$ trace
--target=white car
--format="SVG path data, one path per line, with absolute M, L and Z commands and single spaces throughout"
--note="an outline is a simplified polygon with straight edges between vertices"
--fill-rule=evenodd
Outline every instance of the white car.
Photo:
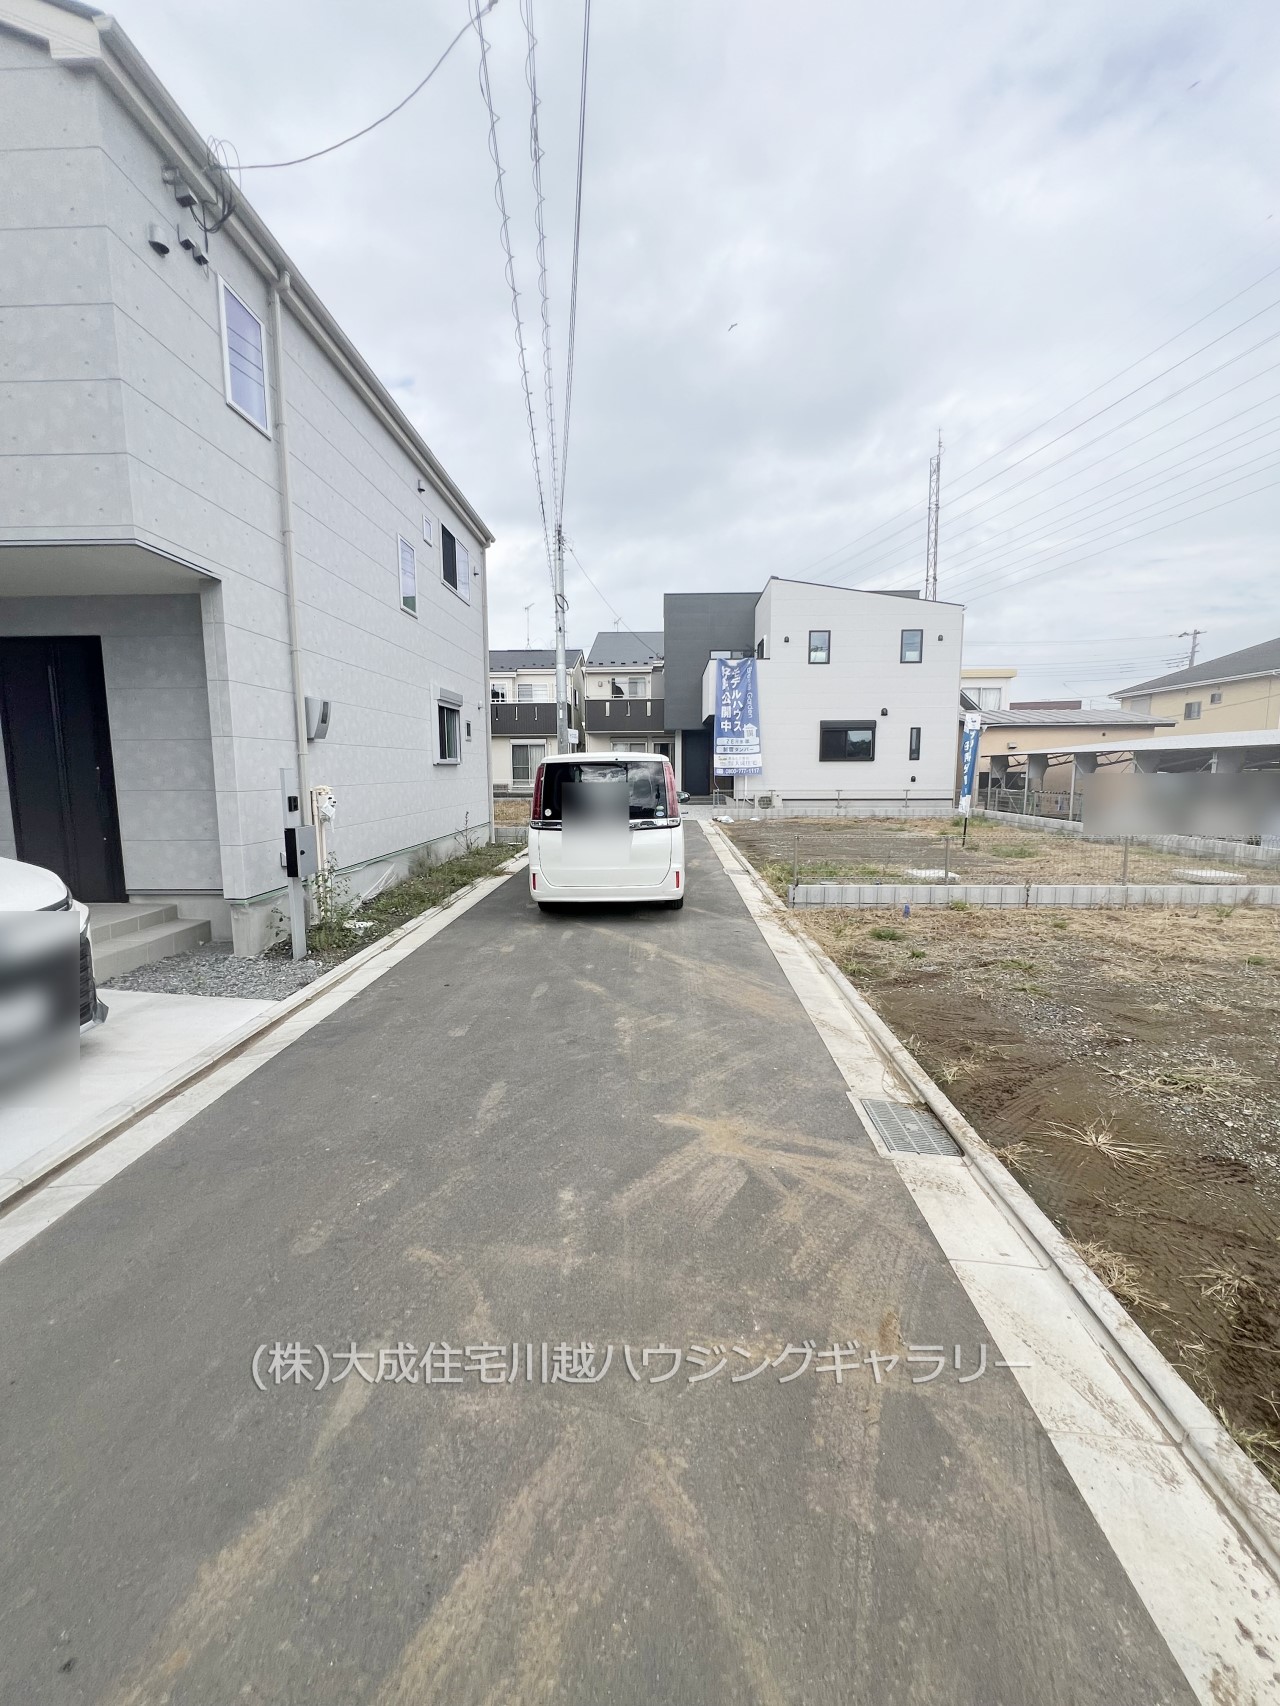
M 43 867 L 0 856 L 0 914 L 72 913 L 78 938 L 78 999 L 79 1023 L 81 1031 L 105 1022 L 108 1010 L 97 994 L 89 929 L 88 907 L 73 898 L 61 877 Z M 0 965 L 12 960 L 0 950 Z
M 673 769 L 665 756 L 602 753 L 556 756 L 539 764 L 534 785 L 528 846 L 530 894 L 544 911 L 564 902 L 653 902 L 677 911 L 683 906 L 686 878 L 684 836 Z

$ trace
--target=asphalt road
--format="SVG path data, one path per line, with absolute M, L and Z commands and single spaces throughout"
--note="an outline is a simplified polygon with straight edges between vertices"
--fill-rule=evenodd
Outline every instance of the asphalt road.
M 960 1706 L 1152 1706 L 1193 1697 L 1008 1371 L 911 1383 L 933 1364 L 866 1366 L 917 1345 L 961 1345 L 971 1374 L 985 1332 L 894 1171 L 863 1136 L 832 1061 L 698 830 L 690 828 L 690 898 L 682 914 L 626 909 L 543 918 L 518 876 L 0 1266 L 0 1489 L 0 1700 L 18 1702 L 324 1703 L 669 1702 L 955 1703 Z M 321 1390 L 251 1378 L 255 1348 L 278 1341 L 337 1348 L 519 1345 L 514 1383 L 343 1380 Z M 613 1362 L 596 1383 L 542 1382 L 542 1348 L 591 1342 Z M 861 1348 L 842 1384 L 817 1368 L 817 1352 L 855 1339 Z M 815 1361 L 792 1381 L 802 1356 L 733 1383 L 768 1356 L 811 1338 Z M 718 1345 L 729 1361 L 707 1379 L 691 1358 Z

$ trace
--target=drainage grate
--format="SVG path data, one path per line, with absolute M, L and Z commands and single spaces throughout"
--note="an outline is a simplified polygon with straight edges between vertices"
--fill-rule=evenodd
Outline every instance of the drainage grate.
M 926 1110 L 886 1100 L 864 1100 L 860 1104 L 888 1148 L 893 1151 L 924 1155 L 955 1157 L 963 1153 L 935 1117 Z

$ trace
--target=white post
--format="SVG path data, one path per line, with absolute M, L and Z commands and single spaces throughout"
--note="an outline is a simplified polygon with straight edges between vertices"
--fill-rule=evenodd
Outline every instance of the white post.
M 565 631 L 564 548 L 562 528 L 557 523 L 555 543 L 554 584 L 555 610 L 557 727 L 557 749 L 561 755 L 569 751 Z

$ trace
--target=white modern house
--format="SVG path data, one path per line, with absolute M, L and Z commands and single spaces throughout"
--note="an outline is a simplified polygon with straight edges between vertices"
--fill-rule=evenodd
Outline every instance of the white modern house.
M 586 750 L 594 752 L 620 751 L 657 753 L 672 756 L 673 742 L 665 721 L 663 655 L 665 638 L 661 631 L 630 632 L 619 628 L 598 633 L 586 656 L 584 668 Z
M 67 0 L 0 0 L 0 736 L 0 850 L 56 869 L 85 901 L 161 903 L 246 952 L 258 951 L 278 928 L 284 792 L 291 781 L 306 820 L 315 787 L 331 788 L 338 804 L 328 843 L 356 889 L 370 888 L 420 853 L 440 857 L 487 830 L 490 814 L 485 553 L 490 531 L 250 205 L 210 160 L 204 142 L 113 19 Z
M 740 798 L 771 797 L 776 806 L 949 804 L 954 798 L 964 611 L 961 605 L 921 600 L 915 593 L 869 591 L 773 577 L 759 593 L 667 594 L 665 601 L 665 717 L 678 734 L 677 772 L 682 787 L 695 796 L 707 793 L 714 779 L 716 661 L 756 657 L 761 771 L 719 783 Z
M 489 734 L 494 793 L 530 793 L 539 763 L 558 752 L 555 649 L 492 649 L 489 654 L 490 682 Z M 582 745 L 583 653 L 580 647 L 566 649 L 570 746 Z

